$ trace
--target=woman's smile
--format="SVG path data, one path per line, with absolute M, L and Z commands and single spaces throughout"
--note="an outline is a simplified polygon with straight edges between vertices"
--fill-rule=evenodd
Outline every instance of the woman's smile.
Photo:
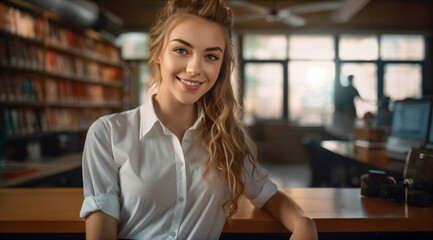
M 199 89 L 203 82 L 192 80 L 184 78 L 176 77 L 184 88 L 188 90 L 195 90 Z

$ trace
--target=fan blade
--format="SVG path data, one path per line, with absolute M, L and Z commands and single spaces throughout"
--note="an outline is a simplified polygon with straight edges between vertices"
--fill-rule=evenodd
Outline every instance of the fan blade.
M 260 13 L 256 14 L 250 14 L 234 17 L 234 21 L 235 23 L 249 21 L 258 19 L 263 18 L 267 15 L 264 15 Z
M 370 0 L 344 0 L 342 6 L 336 11 L 331 15 L 331 20 L 334 22 L 339 23 L 343 23 L 347 22 L 355 16 Z
M 268 8 L 254 4 L 252 3 L 239 0 L 232 0 L 227 2 L 228 5 L 231 6 L 241 7 L 245 9 L 257 12 L 258 13 L 267 14 L 271 11 Z
M 292 13 L 297 14 L 305 14 L 318 12 L 327 11 L 332 11 L 340 8 L 341 4 L 341 2 L 337 1 L 326 1 L 322 2 L 316 2 L 304 4 L 297 5 L 286 8 L 288 10 Z
M 286 24 L 293 27 L 300 27 L 305 25 L 306 23 L 306 19 L 303 18 L 292 14 L 290 14 L 284 17 L 280 18 L 280 22 L 281 21 Z

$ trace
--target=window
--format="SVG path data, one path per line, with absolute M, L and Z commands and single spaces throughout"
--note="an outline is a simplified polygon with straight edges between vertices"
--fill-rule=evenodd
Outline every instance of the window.
M 285 59 L 286 57 L 287 40 L 285 35 L 246 35 L 243 39 L 243 59 L 255 59 L 259 60 L 272 59 Z
M 242 51 L 244 66 L 244 106 L 250 118 L 261 119 L 285 119 L 298 124 L 317 125 L 326 123 L 334 109 L 335 97 L 339 88 L 348 84 L 347 75 L 354 75 L 354 86 L 358 91 L 361 97 L 355 99 L 355 105 L 357 109 L 357 117 L 362 118 L 366 112 L 377 113 L 379 99 L 386 96 L 394 100 L 422 97 L 423 66 L 425 59 L 425 40 L 423 35 L 385 34 L 381 35 L 377 34 L 309 35 L 304 34 L 274 35 L 247 34 L 242 37 L 244 45 Z M 287 48 L 286 54 L 281 53 Z
M 422 63 L 425 59 L 425 41 L 422 35 L 385 34 L 381 36 L 381 58 L 384 62 L 384 74 L 383 78 L 384 90 L 384 94 L 394 100 L 401 100 L 407 98 L 422 98 L 422 82 L 423 78 L 422 73 Z
M 381 60 L 411 60 L 420 61 L 424 60 L 425 47 L 424 41 L 424 37 L 421 35 L 392 35 L 389 34 L 381 36 Z
M 384 94 L 394 100 L 401 100 L 407 98 L 422 98 L 422 68 L 420 64 L 386 64 L 384 70 Z
M 327 117 L 333 110 L 335 67 L 333 60 L 335 58 L 334 37 L 331 35 L 290 35 L 288 39 L 289 44 L 288 51 L 289 58 L 288 67 L 288 110 L 289 120 L 298 124 L 319 125 L 323 123 Z
M 144 59 L 147 55 L 147 43 L 149 39 L 149 34 L 147 33 L 129 32 L 131 33 L 124 33 L 119 36 L 116 40 L 116 45 L 122 48 L 122 58 L 125 60 L 129 60 Z
M 377 60 L 379 52 L 378 49 L 378 43 L 377 36 L 373 35 L 341 35 L 339 43 L 339 56 L 341 60 Z
M 283 87 L 283 68 L 282 64 L 276 63 L 247 63 L 245 67 L 244 102 L 245 120 L 248 124 L 258 119 L 282 119 Z
M 300 124 L 315 125 L 319 125 L 323 123 L 333 111 L 334 90 L 335 68 L 334 62 L 330 61 L 289 61 L 289 86 L 289 116 L 291 121 Z
M 319 60 L 331 60 L 335 58 L 334 40 L 333 36 L 329 35 L 290 35 L 289 38 L 289 52 L 288 54 L 290 59 L 296 59 L 300 60 L 304 59 Z

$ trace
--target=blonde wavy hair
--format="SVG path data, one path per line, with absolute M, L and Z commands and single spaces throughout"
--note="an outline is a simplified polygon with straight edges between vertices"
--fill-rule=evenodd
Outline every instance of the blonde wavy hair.
M 209 171 L 216 171 L 218 175 L 227 185 L 230 191 L 230 199 L 221 207 L 228 208 L 227 217 L 229 221 L 238 208 L 238 202 L 244 191 L 244 183 L 242 175 L 244 160 L 247 156 L 255 168 L 256 164 L 250 149 L 253 144 L 241 123 L 241 109 L 235 97 L 230 79 L 235 63 L 231 38 L 232 24 L 232 14 L 230 9 L 226 7 L 223 0 L 169 0 L 165 7 L 161 10 L 155 23 L 150 32 L 148 63 L 150 72 L 152 76 L 148 83 L 148 88 L 159 86 L 162 80 L 159 66 L 156 62 L 159 54 L 162 50 L 165 38 L 179 20 L 187 14 L 191 14 L 219 24 L 225 28 L 225 35 L 226 47 L 222 64 L 218 78 L 215 84 L 198 102 L 204 111 L 204 119 L 198 130 L 199 135 L 202 139 L 208 152 L 209 156 L 203 176 L 208 187 L 206 176 Z

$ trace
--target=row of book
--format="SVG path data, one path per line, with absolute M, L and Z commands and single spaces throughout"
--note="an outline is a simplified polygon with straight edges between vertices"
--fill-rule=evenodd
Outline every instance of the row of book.
M 69 55 L 59 53 L 52 50 L 50 50 L 45 52 L 45 58 L 46 66 L 45 70 L 50 73 L 53 73 L 72 77 L 85 79 L 89 79 L 97 81 L 103 81 L 107 82 L 118 81 L 121 79 L 121 71 L 118 67 L 110 66 L 103 65 L 96 62 L 86 61 L 78 57 L 74 57 Z
M 29 69 L 42 71 L 44 68 L 44 51 L 41 45 L 26 41 L 16 38 L 12 39 L 8 39 L 2 38 L 0 41 L 0 61 L 1 65 Z
M 45 79 L 37 75 L 25 74 L 8 74 L 5 72 L 0 72 L 0 101 L 18 102 L 21 101 L 46 102 L 51 103 L 55 102 L 66 103 L 121 103 L 121 89 L 116 87 L 106 86 L 95 84 L 59 79 L 47 78 Z
M 51 21 L 48 21 L 47 28 L 47 33 L 46 42 L 50 45 L 56 46 L 69 49 L 73 49 L 82 50 L 83 48 L 83 40 L 81 35 L 75 32 L 70 28 L 62 27 L 55 23 Z
M 42 19 L 31 14 L 25 11 L 23 11 L 12 6 L 8 6 L 0 3 L 0 29 L 7 32 L 27 38 L 35 39 L 39 39 L 39 40 L 43 38 L 43 24 Z
M 47 108 L 45 112 L 47 120 L 48 131 L 56 131 L 75 130 L 79 130 L 86 129 L 98 118 L 104 115 L 112 113 L 112 110 L 108 109 L 76 109 L 54 108 Z
M 50 79 L 46 79 L 46 85 L 45 100 L 48 102 L 79 102 L 83 103 L 85 102 L 102 104 L 103 103 L 121 103 L 121 89 L 119 88 L 94 84 L 83 83 L 79 82 L 70 82 L 72 81 L 54 79 L 48 78 Z
M 100 41 L 97 41 L 87 36 L 84 40 L 84 51 L 86 55 L 97 59 L 106 60 L 110 62 L 118 63 L 121 62 L 121 54 L 119 48 L 116 47 L 110 44 L 107 44 Z
M 54 46 L 67 49 L 74 49 L 84 53 L 88 56 L 99 60 L 117 63 L 121 62 L 120 50 L 112 45 L 93 39 L 90 37 L 81 35 L 70 28 L 64 27 L 52 21 L 43 21 L 41 17 L 37 17 L 25 11 L 23 11 L 17 8 L 0 3 L 0 30 L 22 37 L 45 42 L 48 45 Z M 45 27 L 47 31 L 43 31 Z
M 41 77 L 33 76 L 25 76 L 27 75 L 15 76 L 11 75 L 4 72 L 0 72 L 0 100 L 3 102 L 10 101 L 8 102 L 25 101 L 44 101 L 43 86 L 43 81 Z
M 65 54 L 59 53 L 53 50 L 45 51 L 45 61 L 46 71 L 72 77 L 81 78 L 87 78 L 98 81 L 114 81 L 122 79 L 121 70 L 117 67 L 104 65 L 97 62 L 83 60 L 82 58 Z M 16 38 L 7 40 L 1 37 L 0 42 L 0 64 L 3 66 L 7 66 L 42 71 L 44 70 L 44 50 L 41 45 Z
M 74 49 L 83 52 L 88 56 L 97 59 L 117 63 L 121 61 L 121 58 L 119 49 L 113 46 L 82 35 L 75 32 L 70 28 L 64 27 L 58 24 L 48 20 L 47 28 L 49 29 L 47 31 L 48 35 L 46 39 L 47 43 L 52 46 L 56 46 L 61 48 Z
M 121 61 L 121 58 L 119 49 L 109 44 L 105 44 L 104 42 L 98 41 L 89 37 L 83 36 L 75 32 L 71 28 L 63 27 L 58 24 L 48 20 L 47 29 L 48 35 L 46 41 L 49 45 L 64 48 L 77 50 L 83 52 L 88 56 L 93 58 L 110 62 L 117 63 Z
M 5 132 L 6 136 L 21 135 L 34 134 L 44 132 L 46 132 L 48 128 L 46 118 L 42 111 L 40 111 L 33 109 L 26 109 L 20 108 L 22 109 L 3 109 L 2 112 L 3 121 L 5 126 Z
M 5 125 L 6 136 L 40 134 L 52 131 L 79 131 L 87 129 L 98 117 L 111 113 L 110 109 L 74 109 L 46 108 L 45 110 L 28 108 L 11 108 L 1 110 L 1 116 Z

